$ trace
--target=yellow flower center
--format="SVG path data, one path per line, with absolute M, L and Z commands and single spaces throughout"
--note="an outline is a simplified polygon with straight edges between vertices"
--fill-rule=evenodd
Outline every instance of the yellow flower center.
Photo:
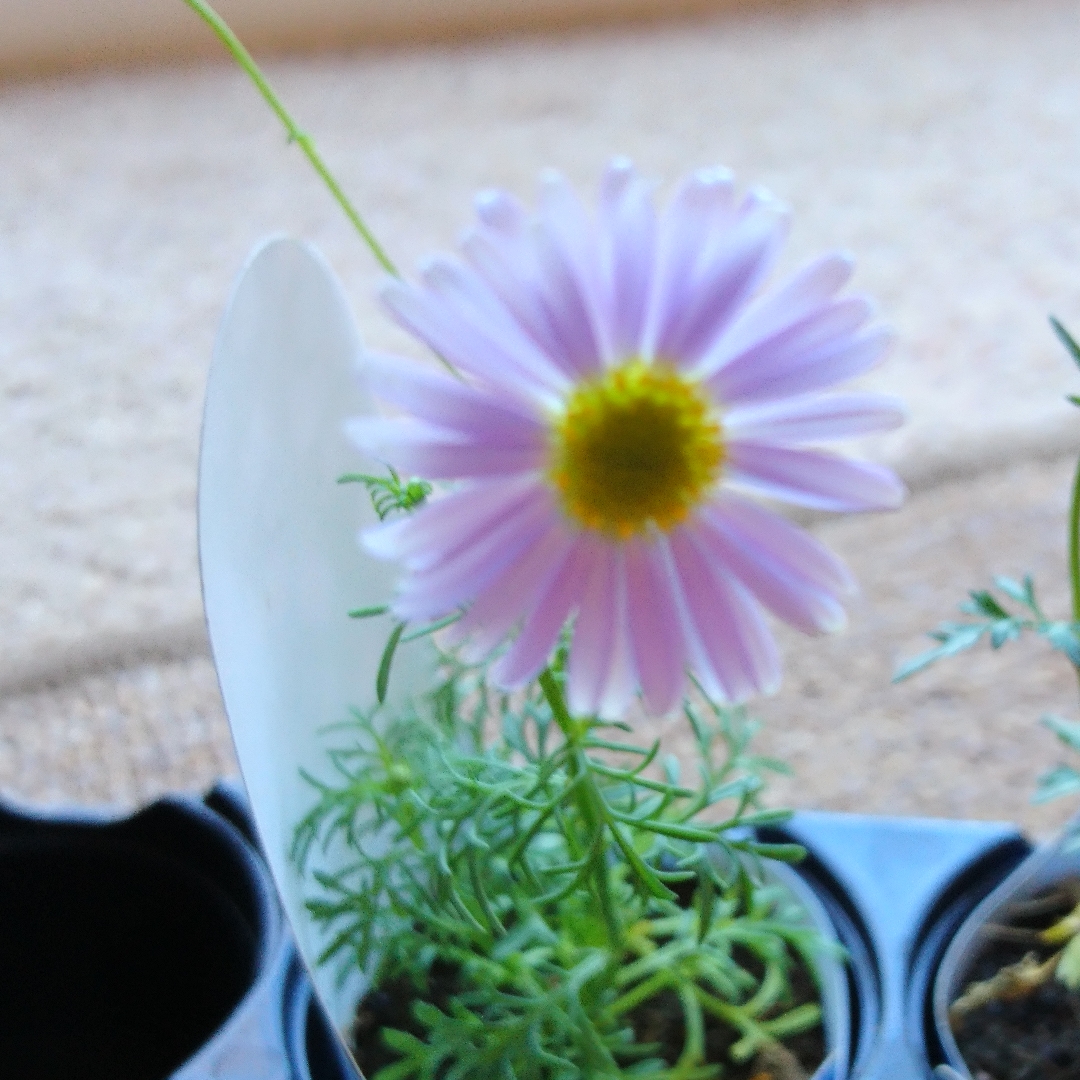
M 565 511 L 582 525 L 624 540 L 644 530 L 651 521 L 665 532 L 683 521 L 716 481 L 724 456 L 722 429 L 713 404 L 700 386 L 664 363 L 649 364 L 637 359 L 578 386 L 567 400 L 565 411 L 554 423 L 549 477 L 561 495 Z

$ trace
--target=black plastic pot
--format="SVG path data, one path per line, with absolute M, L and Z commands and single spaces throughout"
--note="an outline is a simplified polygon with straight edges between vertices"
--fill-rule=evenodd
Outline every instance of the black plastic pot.
M 219 1076 L 290 1080 L 281 1021 L 282 986 L 293 956 L 270 878 L 247 833 L 240 797 L 221 787 L 204 801 L 168 797 L 125 819 L 75 812 L 47 813 L 0 803 L 0 1074 L 26 1080 L 157 1080 Z
M 293 1080 L 361 1080 L 361 1075 L 348 1054 L 315 995 L 306 971 L 300 962 L 295 962 L 286 997 L 285 1024 Z

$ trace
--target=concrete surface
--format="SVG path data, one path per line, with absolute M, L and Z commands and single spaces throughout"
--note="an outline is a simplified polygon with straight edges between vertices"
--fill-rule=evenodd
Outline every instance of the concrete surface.
M 267 63 L 272 79 L 402 267 L 454 240 L 475 189 L 497 183 L 530 197 L 537 172 L 552 164 L 590 191 L 606 158 L 625 152 L 665 190 L 690 167 L 723 162 L 746 184 L 767 184 L 796 210 L 787 266 L 825 247 L 849 247 L 860 262 L 855 286 L 876 296 L 898 339 L 892 359 L 864 383 L 906 397 L 912 417 L 906 429 L 858 449 L 892 463 L 912 486 L 911 504 L 896 514 L 815 525 L 852 562 L 864 589 L 845 635 L 811 643 L 784 635 L 788 679 L 778 698 L 762 703 L 763 745 L 792 759 L 799 776 L 775 791 L 798 805 L 1016 819 L 1046 830 L 1069 808 L 1029 809 L 1032 777 L 1056 759 L 1056 745 L 1034 720 L 1049 708 L 1077 718 L 1075 678 L 1061 660 L 1019 646 L 966 667 L 956 662 L 898 689 L 887 682 L 896 659 L 920 649 L 919 633 L 950 614 L 965 588 L 998 573 L 1034 569 L 1061 593 L 1069 457 L 1080 445 L 1078 419 L 1061 395 L 1080 390 L 1080 377 L 1045 326 L 1049 311 L 1080 329 L 1080 18 L 1074 0 L 902 0 L 729 13 L 712 18 L 475 44 L 333 54 Z M 315 241 L 341 273 L 372 344 L 410 350 L 370 298 L 379 272 L 244 78 L 226 64 L 21 79 L 0 85 L 0 639 L 0 790 L 33 800 L 135 803 L 172 787 L 202 787 L 232 762 L 204 645 L 194 543 L 195 468 L 202 389 L 214 334 L 232 279 L 259 238 L 283 231 Z

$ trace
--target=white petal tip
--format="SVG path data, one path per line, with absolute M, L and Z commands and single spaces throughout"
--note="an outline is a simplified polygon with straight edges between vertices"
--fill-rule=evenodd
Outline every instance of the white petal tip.
M 694 174 L 695 180 L 704 187 L 733 187 L 735 180 L 733 171 L 725 167 L 719 166 L 697 169 Z
M 520 208 L 511 195 L 499 189 L 485 189 L 477 194 L 474 200 L 474 209 L 480 221 L 489 227 L 501 231 L 513 230 L 520 222 L 522 215 Z
M 895 510 L 901 507 L 907 497 L 908 491 L 905 484 L 897 478 L 894 478 L 895 484 L 894 488 L 886 497 L 882 505 L 882 509 L 889 510 Z
M 549 167 L 542 170 L 539 177 L 539 182 L 542 189 L 565 185 L 566 181 L 562 173 L 555 169 Z
M 744 202 L 744 207 L 746 211 L 759 210 L 766 210 L 778 216 L 785 217 L 791 216 L 792 212 L 791 206 L 775 195 L 767 188 L 757 186 L 752 188 L 747 192 Z
M 837 270 L 845 271 L 849 277 L 854 271 L 856 264 L 856 258 L 853 252 L 848 249 L 838 249 L 823 257 L 830 260 Z

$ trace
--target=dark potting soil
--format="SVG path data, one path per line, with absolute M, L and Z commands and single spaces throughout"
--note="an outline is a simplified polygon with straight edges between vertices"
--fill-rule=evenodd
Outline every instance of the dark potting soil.
M 972 1075 L 980 1080 L 1080 1080 L 1080 993 L 1072 991 L 1054 978 L 1033 993 L 1019 1000 L 993 1002 L 967 1015 L 953 1030 L 957 1044 Z M 1006 965 L 1017 963 L 1029 952 L 1034 952 L 1040 961 L 1047 959 L 1055 950 L 1046 946 L 995 941 L 980 955 L 964 983 L 989 979 Z M 1066 913 L 1070 906 L 1033 918 L 1010 920 L 1010 925 L 1040 930 L 1051 925 Z
M 397 980 L 371 990 L 359 1003 L 353 1030 L 353 1051 L 363 1075 L 371 1080 L 381 1068 L 398 1060 L 398 1054 L 385 1045 L 381 1036 L 382 1028 L 398 1029 L 423 1038 L 424 1031 L 412 1016 L 412 1006 L 420 995 L 407 980 Z M 675 993 L 663 993 L 629 1014 L 637 1043 L 656 1042 L 662 1045 L 661 1056 L 673 1066 L 683 1045 L 684 1029 L 681 1006 Z M 705 1034 L 708 1061 L 724 1064 L 723 1080 L 796 1080 L 783 1066 L 763 1065 L 759 1059 L 741 1063 L 732 1062 L 727 1054 L 739 1037 L 730 1027 L 711 1017 L 706 1017 Z M 824 1030 L 819 1026 L 784 1041 L 784 1046 L 794 1055 L 806 1076 L 811 1076 L 825 1058 Z M 443 1010 L 457 989 L 457 970 L 452 965 L 437 963 L 432 968 L 426 1000 Z M 784 1002 L 783 1010 L 819 1000 L 818 991 L 811 974 L 799 960 L 794 959 L 790 974 L 793 1000 Z M 1072 1075 L 1074 1080 L 1080 1078 L 1079 1072 Z M 750 965 L 743 956 L 740 961 Z

